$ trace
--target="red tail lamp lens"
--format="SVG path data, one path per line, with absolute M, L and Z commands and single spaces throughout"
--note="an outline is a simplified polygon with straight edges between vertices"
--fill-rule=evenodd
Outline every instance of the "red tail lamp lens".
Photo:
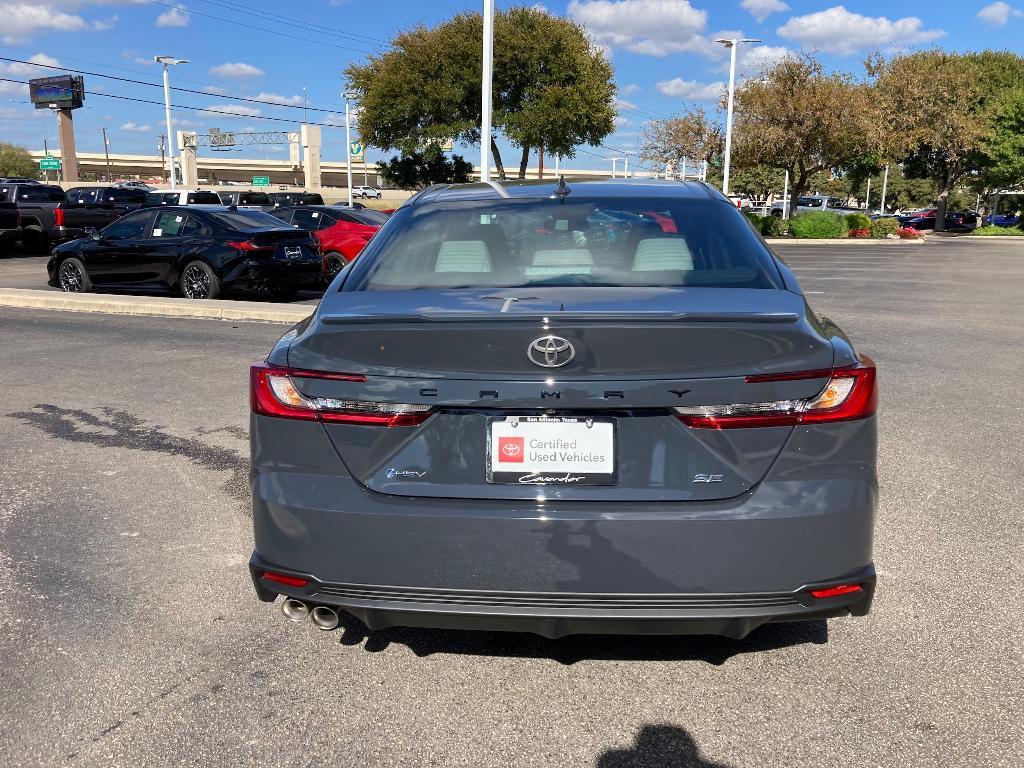
M 308 579 L 267 571 L 262 574 L 262 578 L 268 581 L 279 583 L 289 586 L 296 587 L 303 587 L 310 583 Z
M 252 366 L 250 372 L 250 399 L 252 412 L 262 415 L 305 420 L 394 427 L 419 425 L 430 416 L 432 408 L 428 405 L 307 396 L 301 392 L 295 382 L 307 379 L 364 382 L 367 377 L 360 375 L 292 369 L 260 363 Z
M 857 584 L 844 584 L 816 590 L 811 590 L 810 593 L 813 597 L 820 599 L 830 598 L 862 591 L 862 587 Z
M 876 413 L 878 401 L 875 364 L 870 358 L 863 355 L 858 365 L 846 368 L 747 376 L 745 382 L 753 383 L 793 381 L 828 378 L 822 390 L 812 398 L 753 403 L 689 406 L 673 408 L 677 417 L 690 427 L 719 429 L 776 426 L 793 426 L 800 424 L 850 421 L 866 418 Z

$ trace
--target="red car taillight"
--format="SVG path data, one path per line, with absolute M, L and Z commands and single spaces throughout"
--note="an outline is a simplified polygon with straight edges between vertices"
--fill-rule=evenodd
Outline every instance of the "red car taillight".
M 678 418 L 690 427 L 722 429 L 773 426 L 792 426 L 800 424 L 848 421 L 867 418 L 877 411 L 877 384 L 875 363 L 869 358 L 862 355 L 860 364 L 849 368 L 749 376 L 745 378 L 748 383 L 803 380 L 830 377 L 820 394 L 808 399 L 750 403 L 677 407 L 673 409 Z
M 65 226 L 65 212 L 62 208 L 58 208 L 54 209 L 55 223 L 56 226 L 61 227 Z
M 261 246 L 256 244 L 252 240 L 248 241 L 232 241 L 227 243 L 228 246 L 243 252 L 272 252 L 275 250 L 273 246 Z
M 366 376 L 292 369 L 259 363 L 250 367 L 250 399 L 252 412 L 262 415 L 303 420 L 384 426 L 389 427 L 419 425 L 430 416 L 431 405 L 381 402 L 304 396 L 295 385 L 293 379 L 320 379 L 361 382 L 366 380 Z

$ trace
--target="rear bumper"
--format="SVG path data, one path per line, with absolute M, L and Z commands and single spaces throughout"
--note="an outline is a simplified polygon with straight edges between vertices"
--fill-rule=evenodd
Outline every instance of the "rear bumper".
M 870 612 L 876 580 L 873 565 L 844 578 L 809 584 L 789 593 L 703 594 L 634 594 L 534 593 L 457 590 L 432 590 L 326 583 L 309 574 L 279 568 L 254 554 L 250 562 L 250 573 L 259 599 L 270 602 L 280 594 L 317 605 L 330 605 L 354 615 L 373 630 L 399 626 L 470 630 L 531 632 L 551 639 L 573 634 L 711 634 L 741 639 L 765 623 L 819 620 L 849 615 L 862 617 Z M 818 600 L 809 591 L 841 584 L 857 584 L 862 588 L 857 592 Z M 307 579 L 306 587 L 289 587 L 262 578 L 267 570 Z
M 240 265 L 222 280 L 225 287 L 250 289 L 299 288 L 311 288 L 322 287 L 324 274 L 322 260 L 312 261 L 282 262 L 265 263 L 247 262 Z
M 872 548 L 877 489 L 875 470 L 875 419 L 798 428 L 766 477 L 751 490 L 729 500 L 690 502 L 635 502 L 602 500 L 599 489 L 592 500 L 463 499 L 389 495 L 369 490 L 349 475 L 320 424 L 254 415 L 251 429 L 253 454 L 251 479 L 255 549 L 252 565 L 257 594 L 266 601 L 280 594 L 344 608 L 373 627 L 399 625 L 532 631 L 552 637 L 568 633 L 714 633 L 740 637 L 763 623 L 866 614 L 870 608 L 874 583 Z M 852 582 L 862 591 L 824 600 L 810 599 L 807 588 Z M 291 588 L 262 579 L 264 569 L 309 579 L 304 588 Z

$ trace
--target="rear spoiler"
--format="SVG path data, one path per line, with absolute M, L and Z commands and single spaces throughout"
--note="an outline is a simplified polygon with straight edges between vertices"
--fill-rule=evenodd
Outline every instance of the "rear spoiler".
M 621 312 L 617 313 L 601 312 L 577 312 L 551 311 L 547 312 L 487 313 L 444 312 L 415 314 L 388 314 L 334 313 L 321 315 L 319 319 L 326 324 L 434 323 L 457 322 L 507 322 L 511 320 L 541 320 L 555 318 L 559 320 L 580 323 L 599 323 L 611 321 L 709 323 L 796 323 L 801 319 L 798 313 L 706 312 Z

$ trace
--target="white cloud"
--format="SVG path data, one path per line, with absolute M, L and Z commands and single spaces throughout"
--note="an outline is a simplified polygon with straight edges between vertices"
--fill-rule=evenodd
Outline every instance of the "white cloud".
M 635 53 L 660 57 L 673 53 L 690 52 L 713 56 L 716 46 L 702 34 L 707 21 L 707 12 L 693 8 L 688 0 L 570 0 L 567 11 L 569 16 L 585 27 L 598 45 L 614 49 L 621 48 Z
M 138 125 L 133 122 L 127 122 L 121 125 L 121 130 L 131 133 L 149 133 L 152 129 L 150 125 Z
M 84 29 L 89 25 L 81 16 L 64 12 L 49 4 L 41 3 L 17 2 L 2 4 L 3 25 L 0 25 L 0 41 L 9 46 L 24 42 L 39 31 L 75 31 Z
M 1011 16 L 1018 17 L 1024 16 L 1024 12 L 1018 9 L 1012 7 L 1005 2 L 994 2 L 984 7 L 977 13 L 977 17 L 982 20 L 1000 26 L 1005 25 Z
M 298 94 L 290 96 L 286 96 L 269 92 L 261 92 L 254 97 L 257 100 L 271 102 L 283 106 L 302 106 L 304 102 L 303 96 Z
M 851 55 L 865 49 L 876 47 L 901 48 L 915 44 L 931 42 L 945 35 L 943 30 L 925 30 L 921 19 L 914 17 L 891 20 L 885 17 L 870 17 L 848 11 L 844 6 L 840 5 L 818 12 L 791 18 L 776 31 L 781 36 L 793 40 L 804 46 L 836 55 Z
M 758 22 L 762 22 L 766 18 L 773 13 L 789 10 L 790 6 L 781 0 L 742 0 L 741 6 L 751 14 Z
M 265 73 L 251 64 L 239 62 L 229 62 L 210 68 L 210 73 L 218 77 L 233 78 L 241 78 L 261 76 Z
M 737 66 L 739 72 L 743 74 L 757 74 L 764 68 L 777 62 L 791 53 L 786 47 L 778 46 L 759 45 L 751 47 L 744 47 L 740 49 Z
M 724 82 L 701 83 L 694 81 L 689 81 L 678 78 L 670 80 L 657 82 L 656 89 L 664 95 L 688 101 L 698 101 L 715 102 L 719 100 L 727 87 Z
M 176 5 L 161 13 L 157 18 L 155 24 L 158 27 L 183 27 L 187 26 L 190 20 L 190 15 L 187 9 L 184 5 Z
M 29 62 L 46 66 L 33 66 L 16 62 L 12 63 L 0 63 L 0 77 L 6 77 L 11 79 L 26 80 L 53 75 L 59 73 L 54 69 L 48 67 L 60 67 L 60 61 L 44 53 L 38 53 L 28 58 Z M 28 88 L 26 84 L 6 82 L 0 82 L 0 93 L 15 94 L 28 94 Z
M 105 31 L 113 28 L 119 20 L 119 17 L 115 14 L 105 21 L 97 20 L 92 21 L 90 25 L 94 31 Z
M 255 117 L 261 114 L 260 109 L 243 105 L 233 104 L 212 104 L 202 111 L 209 115 L 223 117 L 227 116 L 242 117 Z
M 613 98 L 613 104 L 617 109 L 634 110 L 638 107 L 636 104 L 627 100 L 622 99 L 618 98 Z
M 637 84 L 625 84 L 627 85 L 618 86 L 617 90 L 620 95 L 627 96 L 633 95 L 641 91 L 642 87 Z
M 613 120 L 616 128 L 620 128 L 627 127 L 634 125 L 634 121 L 628 118 L 621 116 L 616 116 Z

